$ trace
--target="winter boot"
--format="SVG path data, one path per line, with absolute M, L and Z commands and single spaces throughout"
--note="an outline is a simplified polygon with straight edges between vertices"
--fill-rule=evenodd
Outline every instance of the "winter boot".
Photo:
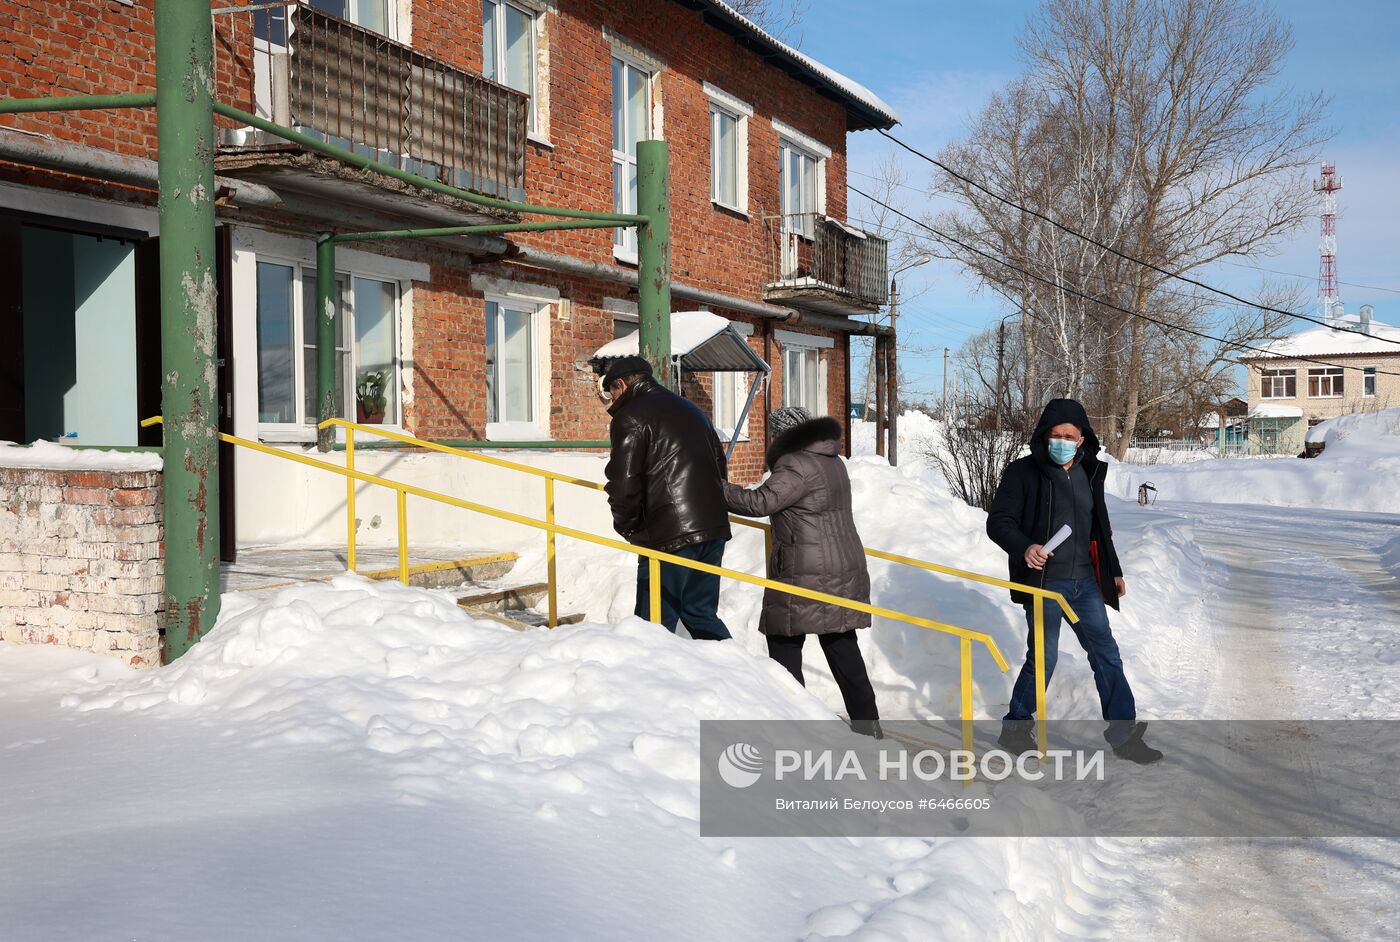
M 850 724 L 852 731 L 858 734 L 869 736 L 877 740 L 885 739 L 879 720 L 874 720 L 852 720 Z
M 1027 721 L 1006 721 L 998 740 L 998 745 L 1004 750 L 1012 755 L 1018 756 L 1024 753 L 1037 751 L 1038 747 L 1033 733 L 1032 724 Z
M 1116 756 L 1138 764 L 1150 764 L 1163 758 L 1162 752 L 1146 744 L 1143 738 L 1147 724 L 1143 722 L 1135 725 L 1128 739 L 1121 744 L 1113 747 L 1113 751 Z

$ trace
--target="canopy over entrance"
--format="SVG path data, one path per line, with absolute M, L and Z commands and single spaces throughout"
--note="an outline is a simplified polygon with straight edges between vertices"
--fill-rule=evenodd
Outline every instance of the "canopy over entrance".
M 770 366 L 750 348 L 746 340 L 727 319 L 708 311 L 684 311 L 671 313 L 671 342 L 672 356 L 683 370 L 694 372 L 752 372 L 767 374 Z M 590 360 L 590 364 L 599 375 L 604 372 L 609 361 L 620 357 L 640 355 L 639 331 L 634 331 L 599 348 Z
M 728 319 L 707 311 L 672 312 L 670 325 L 672 360 L 679 367 L 677 378 L 682 371 L 722 373 L 749 372 L 754 374 L 746 401 L 735 425 L 736 429 L 743 427 L 761 384 L 771 370 L 769 364 L 752 350 L 746 340 Z M 601 347 L 590 360 L 590 364 L 600 377 L 612 360 L 622 357 L 640 355 L 640 331 L 634 331 Z M 725 458 L 730 458 L 739 439 L 738 434 L 730 434 Z

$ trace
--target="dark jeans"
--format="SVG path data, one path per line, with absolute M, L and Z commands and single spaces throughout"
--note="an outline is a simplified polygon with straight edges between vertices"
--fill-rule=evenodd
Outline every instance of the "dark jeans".
M 843 632 L 818 634 L 820 643 L 845 704 L 849 717 L 852 721 L 875 720 L 879 718 L 875 697 L 858 644 L 855 629 Z M 792 674 L 799 683 L 805 685 L 802 669 L 802 650 L 806 635 L 785 636 L 769 635 L 767 639 L 769 654 Z
M 1081 646 L 1086 652 L 1101 702 L 1102 718 L 1111 722 L 1107 737 L 1113 745 L 1126 739 L 1136 714 L 1134 697 L 1124 673 L 1119 649 L 1112 635 L 1101 592 L 1095 577 L 1077 579 L 1047 580 L 1044 588 L 1062 594 L 1078 616 L 1079 622 L 1071 626 Z M 1028 627 L 1026 659 L 1014 686 L 1006 721 L 1030 721 L 1035 714 L 1034 608 L 1028 603 L 1025 608 Z M 1063 614 L 1059 606 L 1047 601 L 1044 605 L 1045 675 L 1047 690 L 1057 661 L 1060 628 Z
M 693 639 L 714 640 L 730 639 L 731 635 L 717 614 L 720 590 L 719 576 L 664 563 L 660 567 L 662 624 L 674 633 L 679 622 L 683 622 Z M 673 555 L 716 566 L 721 565 L 724 549 L 724 540 L 714 540 L 671 551 Z M 639 556 L 635 614 L 642 619 L 650 619 L 650 560 Z

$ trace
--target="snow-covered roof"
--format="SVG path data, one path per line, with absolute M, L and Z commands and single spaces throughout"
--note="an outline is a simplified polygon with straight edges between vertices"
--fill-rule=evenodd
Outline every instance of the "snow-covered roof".
M 680 359 L 683 369 L 694 372 L 768 372 L 769 366 L 753 351 L 728 319 L 707 311 L 689 311 L 671 313 L 671 340 L 672 356 Z M 639 355 L 639 331 L 632 332 L 612 341 L 597 350 L 592 359 L 596 363 L 620 357 Z
M 895 109 L 863 85 L 807 56 L 768 33 L 722 0 L 679 0 L 688 7 L 705 10 L 713 24 L 763 47 L 786 68 L 842 101 L 847 106 L 848 130 L 889 129 L 901 121 Z
M 1400 329 L 1377 321 L 1370 322 L 1369 334 L 1361 333 L 1360 320 L 1349 316 L 1338 323 L 1345 329 L 1318 326 L 1264 345 L 1259 353 L 1252 351 L 1240 356 L 1243 360 L 1358 354 L 1400 354 Z
M 1260 403 L 1250 408 L 1248 415 L 1252 418 L 1301 418 L 1303 414 L 1301 407 L 1269 403 Z

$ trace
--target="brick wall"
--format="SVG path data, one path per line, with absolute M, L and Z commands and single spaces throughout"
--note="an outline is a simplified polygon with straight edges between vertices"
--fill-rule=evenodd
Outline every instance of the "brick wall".
M 139 668 L 160 664 L 159 614 L 163 585 L 160 471 L 103 471 L 0 467 L 0 639 L 14 643 L 46 643 L 114 655 Z

